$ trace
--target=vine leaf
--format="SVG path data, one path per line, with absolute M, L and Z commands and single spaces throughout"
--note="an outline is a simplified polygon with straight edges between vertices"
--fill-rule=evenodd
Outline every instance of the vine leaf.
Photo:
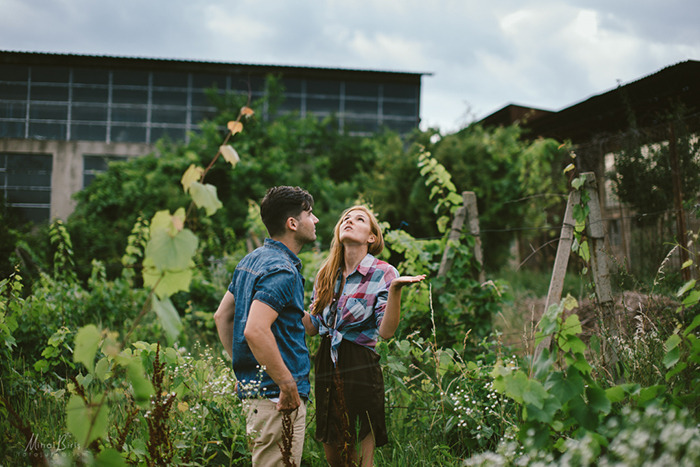
M 180 317 L 169 298 L 167 298 L 161 301 L 154 297 L 152 302 L 152 306 L 162 325 L 171 344 L 176 340 L 183 327 Z
M 127 375 L 133 389 L 134 394 L 134 398 L 137 402 L 146 403 L 148 402 L 155 391 L 151 382 L 145 375 L 145 372 L 141 361 L 137 358 L 132 358 L 129 362 L 126 369 Z
M 180 291 L 188 291 L 192 276 L 192 269 L 195 265 L 191 261 L 187 269 L 167 270 L 162 271 L 155 267 L 151 259 L 147 257 L 143 263 L 144 268 L 143 273 L 144 285 L 148 287 L 154 287 L 154 291 L 157 296 L 162 299 L 170 296 Z
M 183 175 L 181 179 L 181 183 L 183 187 L 185 192 L 188 192 L 191 186 L 194 182 L 198 182 L 201 178 L 204 171 L 203 168 L 191 164 Z
M 240 132 L 243 130 L 243 126 L 241 122 L 237 121 L 229 121 L 227 125 L 228 129 L 230 130 L 232 135 L 236 135 L 235 134 Z
M 85 447 L 89 445 L 96 439 L 104 438 L 107 434 L 107 430 L 109 419 L 109 409 L 107 403 L 95 404 L 86 404 L 84 400 L 79 396 L 72 394 L 66 406 L 66 427 L 73 437 Z
M 94 362 L 96 353 L 99 346 L 100 338 L 100 333 L 95 325 L 90 324 L 81 328 L 78 332 L 75 339 L 74 361 L 77 362 L 83 363 L 91 374 L 94 372 Z
M 159 271 L 172 270 L 182 270 L 190 267 L 191 258 L 194 256 L 199 240 L 193 232 L 182 227 L 185 218 L 184 209 L 180 208 L 173 216 L 167 210 L 157 212 L 152 220 L 150 230 L 150 238 L 146 248 L 146 259 L 150 259 Z
M 240 158 L 236 150 L 230 145 L 220 145 L 220 151 L 226 161 L 232 165 L 234 168 L 240 160 Z
M 195 204 L 199 207 L 205 209 L 207 216 L 211 216 L 219 209 L 223 206 L 217 195 L 217 189 L 214 185 L 208 184 L 203 184 L 197 181 L 193 181 L 190 186 L 190 193 Z

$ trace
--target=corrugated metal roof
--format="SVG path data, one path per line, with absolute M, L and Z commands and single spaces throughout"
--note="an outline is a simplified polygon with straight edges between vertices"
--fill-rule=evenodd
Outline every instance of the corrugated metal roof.
M 297 65 L 260 64 L 210 60 L 167 58 L 139 57 L 130 56 L 110 55 L 82 54 L 51 52 L 19 51 L 12 50 L 0 50 L 0 56 L 7 54 L 18 56 L 23 55 L 39 57 L 67 58 L 82 59 L 116 60 L 170 64 L 191 65 L 195 64 L 217 66 L 228 66 L 252 68 L 271 69 L 306 70 L 310 71 L 315 70 L 329 72 L 341 72 L 383 74 L 414 75 L 433 76 L 433 72 L 415 72 L 384 70 L 361 69 L 353 68 L 328 67 Z

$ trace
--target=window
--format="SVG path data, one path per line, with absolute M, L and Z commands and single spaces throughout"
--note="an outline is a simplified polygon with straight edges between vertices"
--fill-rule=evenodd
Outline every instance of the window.
M 98 141 L 106 141 L 106 132 L 107 128 L 106 124 L 83 124 L 73 123 L 71 126 L 71 140 Z
M 417 100 L 417 86 L 404 84 L 385 84 L 383 87 L 383 94 L 384 98 L 409 99 L 413 100 Z
M 26 220 L 36 222 L 48 221 L 50 217 L 51 187 L 52 156 L 47 154 L 14 154 L 0 153 L 0 171 L 3 194 L 6 204 L 21 214 Z
M 309 112 L 314 112 L 335 113 L 339 112 L 340 108 L 340 101 L 339 97 L 307 97 L 307 103 L 306 110 Z
M 107 171 L 109 163 L 113 161 L 122 161 L 127 160 L 127 157 L 122 156 L 104 155 L 83 155 L 83 188 L 87 187 L 98 175 Z
M 346 82 L 345 92 L 346 96 L 359 97 L 378 97 L 378 84 L 373 83 L 359 82 Z
M 413 116 L 417 115 L 416 102 L 392 102 L 385 100 L 383 103 L 383 115 L 408 116 Z
M 378 108 L 378 104 L 376 100 L 361 100 L 347 99 L 345 102 L 345 112 L 349 113 L 362 114 L 371 114 L 376 115 Z

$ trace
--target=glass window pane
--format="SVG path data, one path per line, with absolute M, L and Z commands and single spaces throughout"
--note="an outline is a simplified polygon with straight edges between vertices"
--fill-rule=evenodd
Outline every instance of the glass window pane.
M 119 70 L 113 70 L 113 84 L 116 85 L 139 86 L 148 86 L 148 72 L 141 71 Z
M 14 102 L 0 102 L 0 118 L 24 118 L 26 114 L 26 102 L 20 101 Z
M 114 106 L 112 109 L 111 120 L 119 122 L 138 122 L 143 123 L 147 122 L 147 108 L 144 106 L 118 107 Z
M 346 96 L 363 97 L 378 97 L 378 84 L 373 83 L 359 82 L 354 82 L 346 82 L 345 88 L 345 92 Z
M 285 89 L 285 93 L 302 93 L 302 79 L 283 79 L 282 84 Z
M 114 88 L 112 97 L 113 103 L 120 104 L 147 104 L 148 100 L 148 93 L 147 89 L 128 89 Z
M 152 105 L 168 105 L 187 106 L 187 93 L 183 91 L 169 90 L 153 90 L 152 97 Z
M 38 173 L 42 171 L 46 171 L 50 172 L 52 169 L 52 156 L 45 154 L 41 155 L 35 154 L 8 154 L 7 157 L 6 167 L 8 171 L 23 172 L 30 171 L 33 173 Z
M 24 82 L 20 84 L 0 84 L 0 99 L 21 100 L 26 100 L 27 96 L 27 86 Z
M 378 104 L 376 100 L 357 100 L 347 99 L 345 102 L 345 112 L 350 113 L 362 113 L 377 114 Z
M 225 75 L 208 74 L 192 74 L 192 85 L 193 89 L 207 89 L 215 87 L 220 90 L 225 90 L 227 81 Z
M 297 111 L 297 112 L 301 111 L 301 105 L 302 101 L 301 97 L 296 97 L 284 96 L 284 99 L 280 105 L 279 108 L 280 111 Z
M 146 128 L 142 126 L 111 125 L 111 140 L 115 142 L 146 142 Z
M 68 107 L 67 104 L 46 104 L 30 103 L 30 119 L 51 120 L 67 120 L 67 111 Z
M 90 102 L 103 103 L 106 105 L 108 101 L 108 89 L 105 87 L 99 87 L 90 86 L 86 87 L 73 87 L 72 101 L 77 102 Z
M 314 97 L 307 97 L 307 103 L 306 110 L 312 112 L 338 112 L 340 107 L 340 101 L 339 97 L 330 98 Z
M 378 123 L 376 119 L 350 118 L 345 118 L 344 130 L 351 132 L 374 132 L 378 130 Z
M 334 95 L 340 95 L 340 82 L 308 79 L 306 82 L 306 93 L 309 94 Z
M 89 121 L 107 121 L 107 106 L 103 105 L 95 105 L 73 104 L 71 112 L 71 120 L 76 121 L 76 120 Z
M 187 118 L 187 113 L 186 109 L 170 109 L 154 108 L 152 111 L 151 120 L 152 122 L 165 123 L 171 123 L 186 124 Z
M 69 83 L 69 71 L 67 67 L 36 66 L 31 66 L 31 79 L 32 83 Z
M 107 85 L 109 82 L 109 72 L 105 69 L 83 68 L 77 68 L 73 70 L 73 83 L 88 84 L 98 84 Z
M 418 86 L 414 85 L 402 84 L 385 84 L 383 88 L 383 96 L 386 98 L 417 99 L 418 97 Z
M 6 198 L 9 204 L 19 203 L 36 204 L 43 204 L 50 203 L 51 192 L 49 188 L 45 190 L 36 189 L 36 187 L 31 187 L 27 188 L 8 188 L 6 192 Z M 14 181 L 10 179 L 10 183 L 14 183 Z
M 126 160 L 128 157 L 105 155 L 83 155 L 83 188 L 89 185 L 98 175 L 107 171 L 109 163 L 112 161 L 117 161 Z
M 0 64 L 0 80 L 5 81 L 21 81 L 26 82 L 28 79 L 28 67 L 23 65 L 18 65 Z
M 67 133 L 67 123 L 42 123 L 30 122 L 29 127 L 29 139 L 44 139 L 65 140 Z
M 207 92 L 203 91 L 196 91 L 196 90 L 192 92 L 192 106 L 208 107 L 212 105 L 212 101 L 208 96 Z
M 412 120 L 394 120 L 386 119 L 388 120 L 383 120 L 382 125 L 400 134 L 410 133 L 413 130 L 418 127 L 417 122 Z
M 25 138 L 25 122 L 10 122 L 4 121 L 0 123 L 0 137 L 5 138 Z
M 241 92 L 247 95 L 249 91 L 254 92 L 259 92 L 264 91 L 265 87 L 265 80 L 263 77 L 251 76 L 247 76 L 240 74 L 242 75 L 235 75 L 231 77 L 231 88 L 232 90 Z
M 100 125 L 78 124 L 71 124 L 71 140 L 98 141 L 106 141 L 107 128 L 106 124 Z
M 214 108 L 202 108 L 200 109 L 192 109 L 191 117 L 193 124 L 197 124 L 205 120 L 210 120 L 214 118 L 217 114 L 216 109 Z
M 391 102 L 383 101 L 383 115 L 401 115 L 412 116 L 417 114 L 417 107 L 415 102 Z
M 31 101 L 68 101 L 68 85 L 48 85 L 32 84 L 30 94 Z
M 153 72 L 153 86 L 172 87 L 182 87 L 186 88 L 188 85 L 188 78 L 187 73 L 165 72 Z
M 40 223 L 48 221 L 50 217 L 50 207 L 13 207 L 14 212 L 23 217 L 28 222 Z
M 186 133 L 184 128 L 168 127 L 155 127 L 151 129 L 151 143 L 163 138 L 167 137 L 171 141 L 184 141 L 185 139 Z

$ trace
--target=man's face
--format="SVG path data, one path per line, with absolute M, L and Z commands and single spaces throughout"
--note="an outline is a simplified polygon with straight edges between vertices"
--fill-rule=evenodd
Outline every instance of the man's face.
M 297 240 L 302 243 L 309 243 L 316 240 L 316 235 L 315 226 L 319 219 L 313 214 L 311 210 L 306 211 L 302 211 L 298 219 L 297 219 L 299 223 L 296 232 Z

